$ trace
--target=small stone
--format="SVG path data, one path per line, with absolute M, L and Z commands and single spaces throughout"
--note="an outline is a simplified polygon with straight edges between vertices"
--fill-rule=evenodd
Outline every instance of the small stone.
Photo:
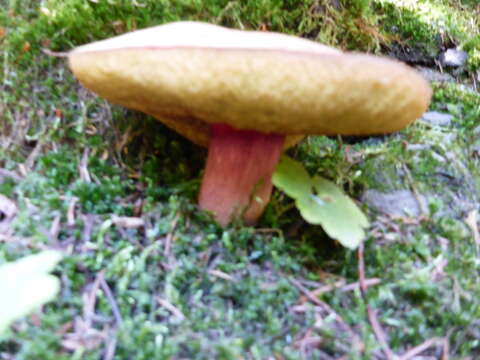
M 453 115 L 447 113 L 443 113 L 435 111 L 432 111 L 424 113 L 421 119 L 422 120 L 432 125 L 439 126 L 447 126 L 451 125 L 453 119 Z
M 468 56 L 467 52 L 459 50 L 453 49 L 447 49 L 446 51 L 440 54 L 440 58 L 439 59 L 442 66 L 453 67 L 460 67 L 464 66 L 468 58 Z
M 427 203 L 424 196 L 420 196 L 420 200 L 423 204 L 420 204 L 415 196 L 411 191 L 405 190 L 399 190 L 386 193 L 375 190 L 366 190 L 361 197 L 362 201 L 367 203 L 370 207 L 378 211 L 393 217 L 410 216 L 414 217 L 422 215 L 422 207 L 425 208 Z

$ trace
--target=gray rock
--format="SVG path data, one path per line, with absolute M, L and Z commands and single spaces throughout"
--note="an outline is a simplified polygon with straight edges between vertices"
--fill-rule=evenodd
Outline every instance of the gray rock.
M 447 126 L 451 125 L 453 119 L 453 115 L 447 113 L 443 113 L 435 111 L 432 111 L 424 113 L 421 119 L 422 120 L 432 125 L 439 126 Z
M 417 67 L 417 69 L 420 73 L 427 81 L 432 82 L 455 82 L 455 78 L 451 75 L 447 73 L 443 73 L 426 67 Z
M 442 66 L 453 67 L 460 67 L 464 66 L 468 58 L 468 56 L 467 52 L 461 50 L 451 49 L 447 49 L 445 52 L 441 53 L 439 59 Z
M 361 200 L 366 203 L 372 208 L 383 213 L 394 217 L 405 216 L 419 216 L 423 213 L 422 208 L 426 208 L 427 199 L 423 196 L 420 196 L 420 200 L 423 204 L 420 204 L 415 196 L 411 191 L 405 190 L 399 190 L 385 193 L 375 190 L 367 190 L 361 195 Z

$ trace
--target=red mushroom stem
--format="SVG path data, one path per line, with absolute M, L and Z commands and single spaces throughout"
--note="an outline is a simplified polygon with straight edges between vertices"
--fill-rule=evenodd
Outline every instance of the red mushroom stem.
M 249 130 L 239 130 L 223 124 L 215 124 L 210 126 L 210 136 L 207 163 L 200 191 L 199 199 L 200 209 L 211 211 L 216 219 L 223 227 L 236 218 L 242 218 L 245 224 L 253 225 L 261 215 L 270 198 L 272 187 L 271 177 L 279 160 L 283 147 L 285 136 L 276 134 L 267 134 Z

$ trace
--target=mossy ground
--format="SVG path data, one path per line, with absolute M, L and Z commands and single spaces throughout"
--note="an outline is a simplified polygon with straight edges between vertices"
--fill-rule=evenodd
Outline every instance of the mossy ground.
M 0 0 L 0 169 L 0 192 L 16 201 L 19 208 L 13 237 L 0 239 L 0 263 L 48 247 L 61 248 L 67 254 L 56 273 L 62 281 L 61 295 L 38 313 L 15 324 L 9 340 L 0 344 L 0 359 L 110 359 L 113 352 L 118 359 L 339 359 L 384 359 L 367 317 L 367 306 L 376 310 L 390 346 L 398 355 L 432 337 L 448 339 L 450 359 L 475 359 L 480 357 L 480 313 L 479 246 L 465 218 L 474 216 L 479 204 L 480 166 L 480 94 L 472 90 L 469 80 L 478 68 L 479 7 L 476 1 L 425 0 L 416 5 L 415 1 L 212 0 L 102 1 L 72 0 L 28 1 Z M 339 140 L 311 137 L 290 152 L 311 171 L 336 181 L 354 198 L 366 189 L 412 189 L 428 197 L 428 208 L 422 219 L 384 217 L 363 205 L 372 223 L 365 246 L 366 277 L 381 281 L 370 288 L 365 301 L 358 290 L 342 291 L 341 284 L 358 282 L 357 253 L 340 248 L 318 228 L 304 223 L 288 198 L 276 192 L 258 228 L 232 227 L 223 231 L 194 206 L 206 152 L 146 116 L 107 104 L 79 86 L 62 59 L 45 55 L 42 48 L 65 52 L 77 45 L 116 34 L 179 19 L 203 20 L 244 29 L 262 28 L 300 35 L 347 49 L 382 53 L 400 45 L 402 49 L 418 48 L 425 58 L 443 47 L 462 46 L 470 55 L 469 71 L 462 81 L 468 85 L 435 84 L 432 109 L 454 114 L 453 124 L 444 128 L 418 122 L 398 134 L 348 145 Z M 333 288 L 318 297 L 323 303 L 310 303 L 299 290 L 298 283 L 310 291 L 331 284 Z M 113 216 L 142 216 L 145 225 L 128 229 L 112 221 Z M 428 348 L 423 354 L 439 360 L 446 342 Z M 168 301 L 179 313 L 165 306 Z

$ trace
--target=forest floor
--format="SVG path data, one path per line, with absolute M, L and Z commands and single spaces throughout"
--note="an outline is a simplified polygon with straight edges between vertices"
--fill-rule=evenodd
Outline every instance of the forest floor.
M 48 248 L 60 249 L 66 254 L 54 273 L 61 279 L 61 293 L 37 313 L 15 323 L 0 346 L 0 359 L 337 359 L 479 359 L 480 353 L 480 236 L 479 232 L 480 168 L 480 8 L 477 0 L 352 0 L 348 1 L 292 0 L 173 0 L 97 0 L 0 0 L 0 193 L 14 202 L 17 210 L 12 218 L 0 213 L 0 264 Z M 364 209 L 371 223 L 366 240 L 359 251 L 347 250 L 328 237 L 321 228 L 304 222 L 290 199 L 277 191 L 257 227 L 231 226 L 223 230 L 195 206 L 206 150 L 190 143 L 148 116 L 110 104 L 80 86 L 63 59 L 49 55 L 51 51 L 64 52 L 85 43 L 153 25 L 184 19 L 204 21 L 242 29 L 265 29 L 298 35 L 347 50 L 393 56 L 416 67 L 431 80 L 434 92 L 428 115 L 400 132 L 385 137 L 351 138 L 310 137 L 288 152 L 311 172 L 333 180 Z M 466 62 L 449 67 L 441 57 L 448 50 L 469 56 Z M 367 291 L 360 291 L 359 281 L 366 282 Z

